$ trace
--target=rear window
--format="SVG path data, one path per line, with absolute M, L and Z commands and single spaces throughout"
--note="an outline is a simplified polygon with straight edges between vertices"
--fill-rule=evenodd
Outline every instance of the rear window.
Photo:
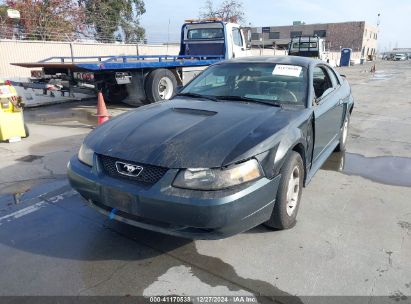
M 223 39 L 224 37 L 223 29 L 221 28 L 205 28 L 201 29 L 192 29 L 188 31 L 188 40 L 200 40 L 219 39 Z
M 303 48 L 317 48 L 317 43 L 315 42 L 295 42 L 297 43 L 293 43 L 292 48 L 296 49 Z

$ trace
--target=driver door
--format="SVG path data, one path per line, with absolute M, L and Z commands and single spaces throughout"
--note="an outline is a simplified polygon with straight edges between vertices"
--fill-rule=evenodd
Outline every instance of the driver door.
M 245 44 L 244 38 L 240 29 L 241 28 L 235 27 L 233 27 L 232 30 L 233 51 L 233 58 L 236 58 L 243 57 L 247 56 L 247 52 Z
M 338 89 L 339 84 L 332 80 L 327 67 L 322 65 L 318 65 L 314 68 L 313 75 L 313 86 L 316 98 L 314 104 L 315 126 L 315 139 L 313 155 L 313 160 L 314 162 L 327 151 L 327 149 L 339 138 L 342 115 L 342 108 L 338 101 Z

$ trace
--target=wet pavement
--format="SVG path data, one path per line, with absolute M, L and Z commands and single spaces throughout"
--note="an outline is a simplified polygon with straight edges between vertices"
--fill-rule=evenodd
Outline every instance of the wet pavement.
M 327 298 L 313 298 L 309 296 L 362 296 L 346 301 L 353 303 L 399 303 L 409 303 L 411 298 L 411 106 L 408 98 L 411 94 L 411 64 L 407 62 L 377 63 L 377 74 L 368 73 L 370 66 L 359 66 L 341 69 L 352 84 L 356 105 L 352 119 L 347 153 L 334 153 L 304 191 L 297 226 L 287 231 L 271 231 L 261 226 L 227 239 L 214 241 L 193 241 L 159 234 L 112 221 L 89 208 L 77 193 L 68 186 L 65 174 L 67 160 L 76 153 L 84 137 L 96 124 L 95 101 L 77 102 L 27 110 L 25 116 L 31 130 L 31 136 L 19 143 L 12 144 L 0 143 L 1 162 L 0 167 L 0 295 L 104 295 L 119 296 L 142 295 L 237 295 L 264 296 L 258 300 L 263 303 L 319 303 Z M 109 105 L 109 111 L 114 115 L 130 110 L 126 105 Z M 271 296 L 280 296 L 276 301 Z
M 370 180 L 379 183 L 396 186 L 411 187 L 411 158 L 387 156 L 373 157 L 365 157 L 362 155 L 350 153 L 338 152 L 334 152 L 322 167 L 323 170 L 330 170 L 350 175 L 359 176 Z

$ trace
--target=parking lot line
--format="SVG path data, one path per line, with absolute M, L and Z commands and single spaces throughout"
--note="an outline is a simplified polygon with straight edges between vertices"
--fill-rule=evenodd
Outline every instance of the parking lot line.
M 65 192 L 61 194 L 56 195 L 27 207 L 16 211 L 10 214 L 0 217 L 0 226 L 5 222 L 10 222 L 14 220 L 30 214 L 39 210 L 42 208 L 46 207 L 51 204 L 63 200 L 65 197 L 73 195 L 75 193 L 71 190 Z

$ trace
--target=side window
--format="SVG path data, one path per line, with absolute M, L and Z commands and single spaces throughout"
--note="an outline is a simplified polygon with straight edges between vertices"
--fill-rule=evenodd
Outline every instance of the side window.
M 234 28 L 232 32 L 233 37 L 233 41 L 235 45 L 240 46 L 240 47 L 244 45 L 243 44 L 241 33 L 239 29 L 238 28 Z
M 313 85 L 316 98 L 319 99 L 325 96 L 333 90 L 333 87 L 332 82 L 327 72 L 324 67 L 318 66 L 314 68 L 313 75 Z
M 339 85 L 340 85 L 339 81 L 333 70 L 327 67 L 326 69 L 329 75 L 332 85 L 334 88 L 338 86 Z

